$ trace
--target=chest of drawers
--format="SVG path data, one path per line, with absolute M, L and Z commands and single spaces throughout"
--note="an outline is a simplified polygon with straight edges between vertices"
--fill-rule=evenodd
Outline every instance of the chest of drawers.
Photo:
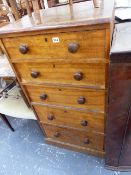
M 10 62 L 13 68 L 25 94 L 28 100 L 36 114 L 40 125 L 44 133 L 46 142 L 55 145 L 100 156 L 104 156 L 105 123 L 107 110 L 108 90 L 108 75 L 109 53 L 113 27 L 113 13 L 114 1 L 104 0 L 101 5 L 101 8 L 95 9 L 92 2 L 84 2 L 73 4 L 73 8 L 68 5 L 49 9 L 42 14 L 41 12 L 42 24 L 38 26 L 34 24 L 33 20 L 26 16 L 22 19 L 13 25 L 11 24 L 5 27 L 0 30 L 1 46 L 3 50 L 7 55 Z

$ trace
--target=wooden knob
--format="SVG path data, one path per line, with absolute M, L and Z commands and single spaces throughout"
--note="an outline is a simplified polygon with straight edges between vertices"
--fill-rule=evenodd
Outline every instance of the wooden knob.
M 81 97 L 83 96 L 79 97 L 77 101 L 79 105 L 80 104 L 85 104 L 86 100 L 85 97 Z
M 83 78 L 83 73 L 81 72 L 76 72 L 74 75 L 74 79 L 78 81 L 82 80 Z
M 41 94 L 40 97 L 41 100 L 46 100 L 48 96 L 46 95 L 48 94 Z
M 33 78 L 37 78 L 39 76 L 39 72 L 33 71 L 31 73 L 31 77 Z
M 48 120 L 52 121 L 54 118 L 53 114 L 49 114 L 47 118 L 48 118 Z
M 84 138 L 84 144 L 89 144 L 90 142 L 89 138 Z
M 55 132 L 54 135 L 54 137 L 59 137 L 60 135 L 60 133 L 59 132 Z
M 89 123 L 85 120 L 81 120 L 80 123 L 82 126 L 87 126 L 88 124 Z
M 23 44 L 21 46 L 20 44 L 19 50 L 21 54 L 26 54 L 27 53 L 29 49 L 27 45 Z
M 68 51 L 71 53 L 76 53 L 78 51 L 79 47 L 80 47 L 78 43 L 70 43 L 68 46 Z

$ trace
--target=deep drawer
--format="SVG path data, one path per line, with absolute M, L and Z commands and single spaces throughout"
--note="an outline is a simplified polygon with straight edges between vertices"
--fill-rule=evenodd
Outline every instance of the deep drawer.
M 106 37 L 105 30 L 99 30 L 95 31 L 88 31 L 74 32 L 64 33 L 48 34 L 33 36 L 27 36 L 11 38 L 4 38 L 3 41 L 5 46 L 12 61 L 32 59 L 59 59 L 57 58 L 64 59 L 75 59 L 77 62 L 77 59 L 86 58 L 105 58 L 106 51 L 105 50 L 105 44 L 106 46 L 105 39 Z
M 22 63 L 15 63 L 14 66 L 23 84 L 24 83 L 32 83 L 47 84 L 45 83 L 54 84 L 59 84 L 74 85 L 99 88 L 105 88 L 106 77 L 106 73 L 107 69 L 106 68 L 106 64 L 102 63 L 97 64 L 93 63 L 83 64 L 61 64 L 41 63 L 26 63 L 20 64 Z
M 57 127 L 50 125 L 43 124 L 43 127 L 47 136 L 48 137 L 53 139 L 56 140 L 67 143 L 75 145 L 78 145 L 82 147 L 85 147 L 98 150 L 103 150 L 104 139 L 104 135 L 98 134 L 94 134 L 90 132 L 80 131 L 72 129 L 67 128 Z
M 35 86 L 29 85 L 28 86 L 24 86 L 24 87 L 26 90 L 28 95 L 29 95 L 31 102 L 35 102 L 42 103 L 58 105 L 63 106 L 69 106 L 78 108 L 82 108 L 100 112 L 105 110 L 105 105 L 106 99 L 105 101 L 106 95 L 106 91 L 104 90 L 87 89 L 83 88 L 75 88 L 67 87 L 51 86 L 33 85 Z
M 33 105 L 34 108 L 39 118 L 42 123 L 46 123 L 54 125 L 57 125 L 69 127 L 76 128 L 88 131 L 92 130 L 92 132 L 99 132 L 104 133 L 104 123 L 105 119 L 104 114 L 96 113 L 91 113 L 86 111 L 80 110 L 67 109 L 63 108 L 50 107 L 38 105 Z

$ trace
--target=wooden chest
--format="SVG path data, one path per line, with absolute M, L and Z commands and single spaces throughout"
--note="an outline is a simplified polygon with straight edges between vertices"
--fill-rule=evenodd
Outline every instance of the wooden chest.
M 104 0 L 101 5 L 101 8 L 95 9 L 92 1 L 73 4 L 73 8 L 68 5 L 53 8 L 46 10 L 43 14 L 41 12 L 42 24 L 38 26 L 35 25 L 34 21 L 27 16 L 14 24 L 9 25 L 0 29 L 1 47 L 6 53 L 27 98 L 36 114 L 41 127 L 45 135 L 47 143 L 75 150 L 89 153 L 95 155 L 104 156 L 105 122 L 106 118 L 108 94 L 108 75 L 109 53 L 113 27 L 113 22 L 114 18 L 113 13 L 114 1 Z
M 112 45 L 110 56 L 110 60 L 109 83 L 109 93 L 108 114 L 106 122 L 106 137 L 105 141 L 106 159 L 105 163 L 108 168 L 121 171 L 131 171 L 131 49 L 130 45 L 131 41 L 131 33 L 130 35 L 131 27 L 131 22 L 126 22 L 128 23 L 124 23 L 116 24 L 115 29 Z

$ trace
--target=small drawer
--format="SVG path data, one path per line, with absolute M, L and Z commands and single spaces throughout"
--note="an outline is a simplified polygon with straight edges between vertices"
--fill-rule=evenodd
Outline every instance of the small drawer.
M 34 36 L 27 36 L 11 38 L 4 38 L 3 41 L 5 46 L 12 61 L 26 60 L 35 59 L 33 60 L 40 59 L 69 59 L 75 59 L 76 62 L 78 60 L 76 59 L 87 58 L 105 58 L 105 52 L 106 54 L 105 47 L 105 30 L 93 30 L 95 31 L 90 31 L 72 32 L 66 33 L 46 34 Z
M 35 105 L 33 106 L 39 118 L 42 123 L 48 123 L 48 124 L 64 126 L 69 127 L 76 128 L 84 130 L 92 130 L 92 132 L 97 132 L 104 133 L 104 121 L 105 119 L 104 114 L 96 113 L 90 113 L 86 111 L 80 110 L 73 110 L 68 108 L 68 109 L 52 107 L 48 107 L 39 105 Z
M 23 84 L 24 83 L 30 83 L 49 84 L 61 84 L 74 85 L 99 88 L 105 88 L 106 76 L 106 64 L 102 63 L 97 64 L 93 63 L 83 64 L 61 64 L 41 63 L 26 63 L 20 64 L 22 63 L 15 63 L 14 66 Z
M 68 106 L 80 108 L 88 109 L 100 112 L 101 111 L 103 112 L 105 109 L 105 103 L 106 91 L 104 90 L 100 90 L 81 88 L 76 88 L 53 86 L 31 85 L 27 85 L 29 86 L 24 86 L 24 87 L 32 102 L 36 102 L 49 104 L 53 104 L 62 106 Z
M 43 124 L 43 127 L 45 131 L 46 136 L 51 139 L 63 142 L 75 145 L 80 145 L 78 146 L 89 148 L 98 150 L 103 151 L 104 139 L 104 135 L 98 134 L 97 133 L 95 134 L 90 132 L 80 131 L 72 129 L 67 128 L 57 127 L 51 125 Z

